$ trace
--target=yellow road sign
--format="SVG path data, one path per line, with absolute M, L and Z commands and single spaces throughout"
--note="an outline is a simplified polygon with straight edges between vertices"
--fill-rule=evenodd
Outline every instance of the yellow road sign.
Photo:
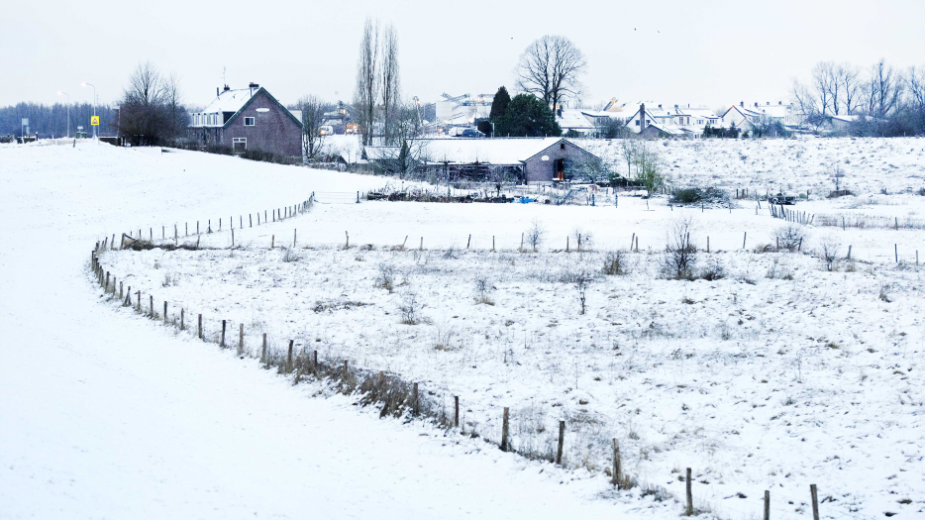
M 99 116 L 91 116 L 91 126 L 99 126 Z

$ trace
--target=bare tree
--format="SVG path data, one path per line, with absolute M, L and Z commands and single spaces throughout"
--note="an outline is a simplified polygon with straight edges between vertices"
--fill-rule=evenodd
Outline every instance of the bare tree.
M 370 146 L 376 111 L 376 105 L 378 98 L 379 83 L 378 78 L 378 25 L 368 18 L 365 23 L 361 45 L 358 67 L 355 100 L 358 123 L 362 134 L 362 143 Z
M 546 35 L 532 43 L 521 56 L 518 68 L 518 86 L 523 90 L 537 95 L 556 112 L 563 100 L 569 96 L 576 96 L 579 92 L 579 77 L 586 65 L 584 58 L 580 50 L 569 40 L 563 36 Z
M 321 131 L 324 120 L 324 115 L 329 106 L 317 97 L 312 95 L 301 98 L 298 102 L 298 108 L 301 112 L 303 155 L 307 162 L 313 162 L 320 156 L 324 145 L 324 136 Z
M 383 124 L 383 132 L 386 144 L 395 144 L 395 121 L 400 103 L 400 92 L 397 36 L 393 26 L 389 25 L 386 29 L 382 42 L 381 85 Z
M 925 67 L 918 67 L 912 66 L 908 71 L 904 79 L 905 86 L 905 90 L 907 94 L 907 109 L 910 113 L 914 122 L 914 128 L 920 134 L 925 128 Z
M 174 139 L 181 135 L 187 125 L 188 115 L 180 100 L 178 83 L 175 77 L 165 79 L 149 61 L 138 66 L 129 79 L 129 84 L 120 103 L 120 123 L 119 128 L 120 136 L 127 137 L 134 145 L 147 145 L 160 144 Z
M 843 103 L 844 113 L 849 114 L 853 114 L 857 111 L 859 103 L 860 85 L 860 78 L 858 70 L 848 63 L 844 63 L 837 66 L 835 72 L 836 81 L 840 86 L 841 96 Z
M 891 115 L 893 111 L 897 106 L 902 96 L 903 84 L 896 76 L 893 69 L 882 59 L 873 66 L 864 90 L 868 114 L 878 118 L 885 118 Z

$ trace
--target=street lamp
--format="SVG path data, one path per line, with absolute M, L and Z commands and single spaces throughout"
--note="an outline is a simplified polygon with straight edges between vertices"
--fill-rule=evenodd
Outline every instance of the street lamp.
M 96 117 L 96 94 L 95 85 L 91 83 L 85 81 L 80 85 L 83 87 L 88 87 L 88 86 L 93 88 L 93 117 Z M 98 125 L 94 130 L 94 137 L 98 138 Z
M 68 102 L 66 106 L 67 114 L 67 127 L 66 138 L 70 138 L 70 120 L 69 113 L 70 103 Z M 67 92 L 62 91 L 58 91 L 57 94 L 59 96 L 68 96 Z

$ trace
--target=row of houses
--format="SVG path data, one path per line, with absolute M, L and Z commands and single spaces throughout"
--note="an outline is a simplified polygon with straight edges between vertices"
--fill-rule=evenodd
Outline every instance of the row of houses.
M 570 178 L 574 169 L 595 157 L 575 143 L 562 138 L 534 139 L 438 139 L 419 140 L 414 159 L 416 168 L 438 169 L 451 178 L 502 176 L 530 182 L 540 182 Z M 216 88 L 216 96 L 204 109 L 190 114 L 189 139 L 204 146 L 223 146 L 238 152 L 257 150 L 286 157 L 302 157 L 302 130 L 301 113 L 288 109 L 259 84 L 251 83 L 245 89 Z M 344 135 L 345 141 L 353 146 L 339 150 L 334 146 L 330 151 L 342 164 L 373 164 L 388 170 L 401 151 L 386 147 L 367 147 L 357 150 L 359 139 L 354 135 Z M 340 119 L 347 129 L 347 107 L 340 107 L 331 113 L 331 119 Z

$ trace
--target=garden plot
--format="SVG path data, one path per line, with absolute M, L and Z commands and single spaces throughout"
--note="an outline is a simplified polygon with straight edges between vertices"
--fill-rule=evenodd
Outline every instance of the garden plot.
M 808 514 L 809 483 L 817 483 L 831 518 L 872 517 L 890 513 L 913 519 L 925 509 L 921 435 L 923 348 L 922 270 L 907 263 L 895 265 L 832 258 L 831 272 L 823 260 L 805 253 L 728 251 L 696 254 L 693 281 L 667 279 L 663 246 L 615 258 L 603 252 L 489 250 L 398 248 L 380 219 L 370 220 L 365 233 L 379 233 L 379 245 L 313 245 L 271 250 L 266 247 L 188 251 L 113 251 L 102 254 L 102 264 L 123 282 L 190 315 L 204 314 L 206 335 L 214 338 L 223 318 L 234 332 L 243 323 L 247 353 L 258 355 L 261 333 L 268 333 L 272 349 L 282 349 L 293 338 L 297 348 L 373 370 L 387 370 L 415 382 L 451 408 L 453 395 L 461 397 L 463 429 L 498 441 L 502 406 L 512 408 L 512 441 L 516 450 L 547 459 L 554 454 L 558 420 L 567 421 L 565 462 L 600 472 L 609 465 L 611 437 L 621 442 L 626 470 L 646 489 L 662 489 L 681 497 L 684 467 L 694 468 L 696 502 L 723 517 L 757 517 L 764 489 L 771 490 L 773 515 Z M 434 212 L 421 226 L 452 219 L 454 205 L 400 205 Z M 670 241 L 670 223 L 665 223 L 664 243 Z

